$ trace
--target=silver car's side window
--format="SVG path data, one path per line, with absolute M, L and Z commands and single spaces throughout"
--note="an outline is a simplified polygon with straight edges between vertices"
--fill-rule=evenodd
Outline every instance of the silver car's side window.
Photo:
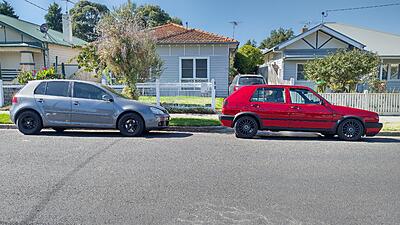
M 65 81 L 51 81 L 47 82 L 47 87 L 45 93 L 47 95 L 53 96 L 68 97 L 69 95 L 69 82 Z
M 43 82 L 39 84 L 36 88 L 34 92 L 34 94 L 40 95 L 44 95 L 46 91 L 46 86 L 47 82 Z
M 105 95 L 109 96 L 106 92 L 99 88 L 93 85 L 84 83 L 75 82 L 73 90 L 74 98 L 92 99 L 95 100 L 102 100 L 103 96 Z

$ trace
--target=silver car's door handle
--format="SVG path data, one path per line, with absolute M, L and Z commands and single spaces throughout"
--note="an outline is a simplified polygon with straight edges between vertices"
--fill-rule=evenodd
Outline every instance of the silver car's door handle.
M 73 101 L 74 106 L 75 105 L 79 105 L 79 102 L 77 101 Z
M 38 99 L 37 102 L 42 103 L 45 101 L 42 99 Z

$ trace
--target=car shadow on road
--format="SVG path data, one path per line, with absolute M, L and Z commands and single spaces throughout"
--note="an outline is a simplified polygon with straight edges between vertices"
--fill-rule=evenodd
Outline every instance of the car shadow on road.
M 291 133 L 275 132 L 261 132 L 263 133 L 258 133 L 257 135 L 254 139 L 271 140 L 275 140 L 302 141 L 332 141 L 345 142 L 354 143 L 358 142 L 346 141 L 340 140 L 340 139 L 336 137 L 332 138 L 327 138 L 322 136 L 317 133 L 295 133 L 289 132 Z M 387 137 L 382 137 L 379 136 L 375 137 L 366 137 L 362 138 L 359 142 L 366 143 L 400 143 L 400 139 L 393 138 Z
M 37 135 L 41 136 L 45 136 L 64 137 L 89 137 L 112 138 L 144 138 L 149 139 L 172 138 L 184 138 L 189 137 L 193 135 L 192 133 L 182 132 L 170 132 L 154 131 L 147 133 L 146 133 L 139 137 L 125 137 L 121 135 L 118 131 L 109 131 L 107 130 L 95 131 L 73 130 L 67 130 L 65 131 L 60 133 L 53 131 L 43 131 Z

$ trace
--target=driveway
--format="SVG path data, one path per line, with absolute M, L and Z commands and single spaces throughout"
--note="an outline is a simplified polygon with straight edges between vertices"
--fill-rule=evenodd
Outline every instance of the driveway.
M 324 139 L 312 134 L 304 135 L 300 137 L 287 134 L 266 133 L 262 136 L 251 140 L 237 139 L 229 134 L 155 132 L 140 138 L 123 138 L 116 132 L 85 132 L 69 131 L 62 135 L 49 131 L 36 136 L 23 136 L 16 130 L 0 130 L 0 224 L 183 224 L 369 224 L 397 224 L 400 220 L 400 139 L 385 137 L 368 138 L 361 142 L 346 142 Z

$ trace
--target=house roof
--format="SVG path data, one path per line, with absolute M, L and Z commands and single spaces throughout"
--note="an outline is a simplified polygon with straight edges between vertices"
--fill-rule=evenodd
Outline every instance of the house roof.
M 155 38 L 158 44 L 231 44 L 238 45 L 239 43 L 237 40 L 212 33 L 197 29 L 189 28 L 173 23 L 169 23 L 164 25 L 159 26 L 149 29 L 149 30 Z
M 354 39 L 362 43 L 366 46 L 365 49 L 376 53 L 381 56 L 400 56 L 400 35 L 392 34 L 384 32 L 377 31 L 365 28 L 362 28 L 344 24 L 336 23 L 325 23 L 324 25 Z
M 83 40 L 76 37 L 73 37 L 72 43 L 63 40 L 63 33 L 50 29 L 48 31 L 46 36 L 41 32 L 40 31 L 40 25 L 35 24 L 30 22 L 18 19 L 4 15 L 0 14 L 0 22 L 13 28 L 42 42 L 43 42 L 60 45 L 69 46 L 80 46 L 86 44 L 86 41 Z
M 296 36 L 291 39 L 281 43 L 275 46 L 270 49 L 264 49 L 262 53 L 267 53 L 274 50 L 279 50 L 307 36 L 312 33 L 316 32 L 317 30 L 321 30 L 333 36 L 338 39 L 350 44 L 358 48 L 367 50 L 375 52 L 381 56 L 400 56 L 400 36 L 398 35 L 363 28 L 342 24 L 330 22 L 326 23 L 320 24 L 312 28 L 307 31 Z

